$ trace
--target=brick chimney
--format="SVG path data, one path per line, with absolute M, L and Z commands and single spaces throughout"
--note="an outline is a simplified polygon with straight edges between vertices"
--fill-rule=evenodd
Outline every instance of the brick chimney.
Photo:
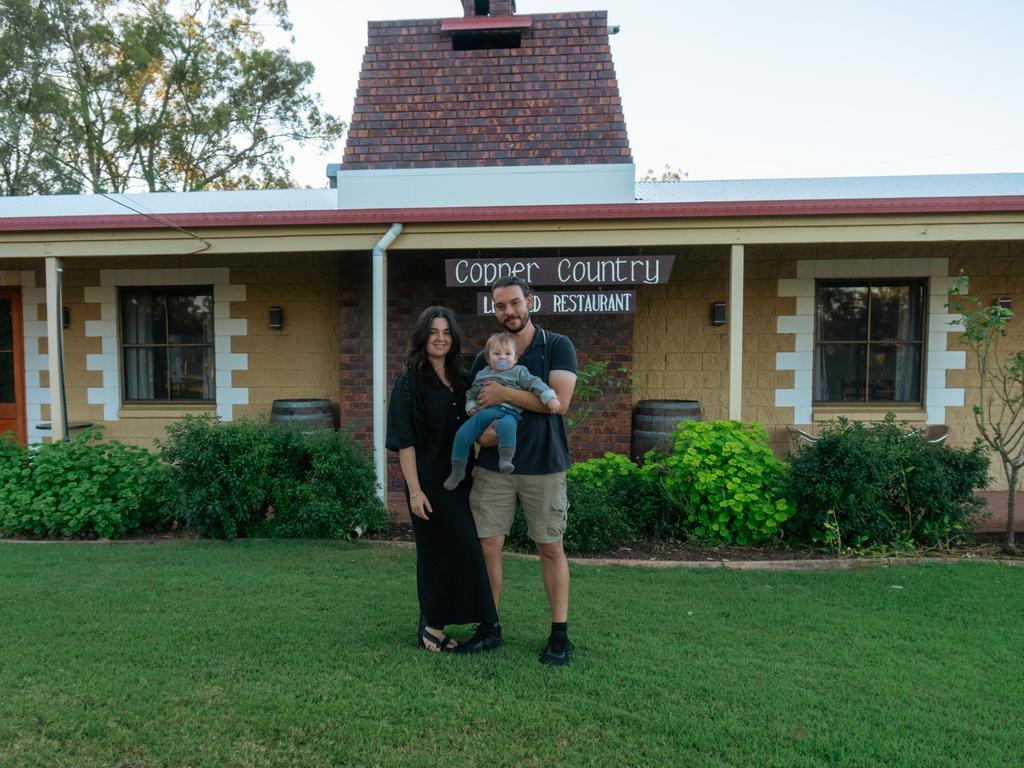
M 464 17 L 469 18 L 485 16 L 493 16 L 497 17 L 515 15 L 516 9 L 515 0 L 462 0 L 462 4 L 464 12 Z
M 610 48 L 607 13 L 603 10 L 514 16 L 515 0 L 462 0 L 465 18 L 370 22 L 364 58 L 341 170 L 492 167 L 497 166 L 567 166 L 633 163 Z

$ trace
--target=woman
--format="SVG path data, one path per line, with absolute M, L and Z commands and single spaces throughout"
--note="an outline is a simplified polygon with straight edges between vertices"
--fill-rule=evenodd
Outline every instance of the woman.
M 412 332 L 407 349 L 406 368 L 394 386 L 388 412 L 387 449 L 398 451 L 416 544 L 418 594 L 421 613 L 418 644 L 428 651 L 471 653 L 496 648 L 501 642 L 498 618 L 468 500 L 470 482 L 468 478 L 450 492 L 442 486 L 450 471 L 450 456 L 455 433 L 465 418 L 465 395 L 469 382 L 460 362 L 461 340 L 454 316 L 449 308 L 434 306 L 422 311 Z M 476 635 L 461 646 L 443 632 L 446 625 L 479 622 Z

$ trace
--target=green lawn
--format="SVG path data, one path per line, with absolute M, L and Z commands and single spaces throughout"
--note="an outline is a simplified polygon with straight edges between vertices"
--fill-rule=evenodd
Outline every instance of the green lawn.
M 415 648 L 413 552 L 360 543 L 182 541 L 156 545 L 0 544 L 0 766 L 548 766 L 1015 766 L 1024 764 L 1024 567 L 973 563 L 921 565 L 845 572 L 787 573 L 574 567 L 571 631 L 576 649 L 572 667 L 547 670 L 535 660 L 548 620 L 536 562 L 508 560 L 504 618 L 507 646 L 494 654 L 466 658 L 425 654 Z

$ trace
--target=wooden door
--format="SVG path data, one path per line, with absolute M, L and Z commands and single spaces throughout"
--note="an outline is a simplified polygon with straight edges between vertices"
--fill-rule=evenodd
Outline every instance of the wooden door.
M 0 433 L 7 432 L 13 433 L 18 441 L 24 444 L 26 440 L 23 340 L 23 333 L 20 288 L 0 288 Z

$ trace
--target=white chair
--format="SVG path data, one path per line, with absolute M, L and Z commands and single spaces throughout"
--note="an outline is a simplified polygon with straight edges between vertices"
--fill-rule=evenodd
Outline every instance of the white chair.
M 793 448 L 798 450 L 801 445 L 812 444 L 818 442 L 818 437 L 793 425 L 789 425 L 786 427 L 789 434 Z
M 908 432 L 906 436 L 922 435 L 927 442 L 935 444 L 941 444 L 948 438 L 949 432 L 949 426 L 944 425 L 930 425 L 917 428 Z

